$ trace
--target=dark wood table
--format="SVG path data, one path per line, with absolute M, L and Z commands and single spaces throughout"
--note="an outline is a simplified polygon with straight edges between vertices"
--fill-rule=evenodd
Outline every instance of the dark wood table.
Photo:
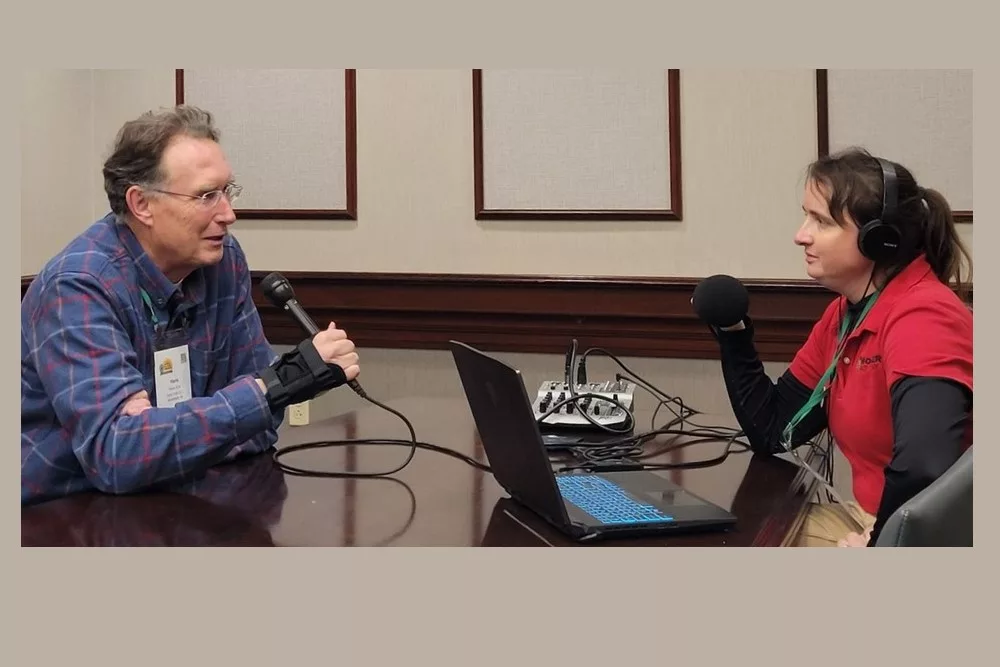
M 283 473 L 269 453 L 218 466 L 202 477 L 167 490 L 117 497 L 96 493 L 83 493 L 22 509 L 22 546 L 423 546 L 572 546 L 576 545 L 509 498 L 489 473 L 437 452 L 418 450 L 411 463 L 391 479 L 312 478 Z M 692 492 L 731 510 L 739 519 L 730 531 L 611 541 L 592 546 L 777 546 L 785 543 L 801 521 L 816 485 L 796 465 L 781 458 L 734 452 L 722 464 L 701 468 L 668 470 L 661 473 Z M 455 449 L 483 463 L 487 462 L 464 397 L 444 398 L 414 397 L 389 403 L 411 420 L 419 440 Z M 305 427 L 282 427 L 278 449 L 305 442 L 353 439 L 406 439 L 409 434 L 398 417 L 358 400 L 357 408 Z M 351 445 L 291 452 L 281 460 L 295 467 L 325 470 L 380 471 L 397 467 L 408 451 L 395 445 Z M 681 463 L 718 457 L 726 445 L 718 441 L 674 449 L 655 459 L 660 462 Z M 662 436 L 646 446 L 683 443 L 685 437 Z

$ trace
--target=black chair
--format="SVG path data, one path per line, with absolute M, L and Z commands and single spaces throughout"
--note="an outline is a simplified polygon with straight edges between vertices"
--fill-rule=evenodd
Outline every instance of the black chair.
M 930 485 L 901 506 L 890 516 L 875 543 L 875 547 L 896 547 L 919 546 L 941 547 L 952 546 L 973 546 L 973 453 L 971 445 L 955 464 Z

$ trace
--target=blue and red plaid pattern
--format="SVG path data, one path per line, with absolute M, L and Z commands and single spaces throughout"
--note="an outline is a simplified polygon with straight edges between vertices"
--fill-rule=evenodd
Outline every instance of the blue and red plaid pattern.
M 275 442 L 284 411 L 272 412 L 252 375 L 278 358 L 267 341 L 251 293 L 251 282 L 245 255 L 233 236 L 226 237 L 222 262 L 194 272 L 178 287 L 154 265 L 129 228 L 109 213 L 68 245 L 42 269 L 28 289 L 21 306 L 21 367 L 22 371 L 21 482 L 22 505 L 89 489 L 118 494 L 137 491 L 165 481 L 182 481 L 238 454 L 264 451 Z M 186 327 L 193 398 L 170 408 L 156 408 L 154 369 L 155 334 L 151 314 L 139 291 L 146 290 L 160 323 Z M 137 416 L 123 416 L 120 409 L 129 397 L 144 389 L 155 407 Z

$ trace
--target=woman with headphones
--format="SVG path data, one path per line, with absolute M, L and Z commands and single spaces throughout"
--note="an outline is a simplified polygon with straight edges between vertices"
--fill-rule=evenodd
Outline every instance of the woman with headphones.
M 794 543 L 801 546 L 865 546 L 874 544 L 887 519 L 896 509 L 946 471 L 972 442 L 973 314 L 964 300 L 968 286 L 962 270 L 963 258 L 971 271 L 971 256 L 958 237 L 949 203 L 938 191 L 920 186 L 905 167 L 873 156 L 858 148 L 819 159 L 808 167 L 803 200 L 804 220 L 794 239 L 802 247 L 808 276 L 839 295 L 827 308 L 786 371 L 774 384 L 766 375 L 753 343 L 753 322 L 748 316 L 733 326 L 716 330 L 721 350 L 723 374 L 734 412 L 755 452 L 777 453 L 805 443 L 827 428 L 851 467 L 855 501 L 844 505 L 813 504 Z

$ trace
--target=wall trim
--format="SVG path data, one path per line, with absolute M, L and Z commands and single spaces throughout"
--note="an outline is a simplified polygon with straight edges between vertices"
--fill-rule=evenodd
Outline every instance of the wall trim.
M 693 312 L 689 299 L 700 278 L 662 277 L 617 277 L 376 273 L 344 273 L 289 271 L 283 273 L 294 287 L 298 301 L 321 327 L 332 321 L 348 331 L 359 347 L 410 349 L 446 349 L 451 338 L 491 351 L 564 354 L 574 337 L 583 347 L 599 346 L 616 355 L 669 358 L 718 359 L 718 344 Z M 789 362 L 835 294 L 809 280 L 743 279 L 751 296 L 751 313 L 755 322 L 757 348 L 763 361 Z M 274 344 L 296 344 L 305 337 L 292 318 L 266 301 L 258 284 L 270 271 L 253 271 L 254 296 L 268 339 Z M 21 278 L 22 299 L 34 276 Z
M 717 342 L 694 314 L 689 299 L 700 278 L 678 278 L 370 273 L 283 272 L 294 287 L 298 300 L 321 327 L 331 320 L 345 328 L 360 347 L 444 349 L 451 338 L 491 351 L 563 354 L 574 337 L 585 347 L 598 346 L 624 356 L 718 359 Z M 789 362 L 834 294 L 809 281 L 779 280 L 747 280 L 761 359 Z M 265 301 L 257 286 L 268 271 L 253 272 L 255 296 L 268 337 L 273 343 L 296 344 L 304 335 L 290 317 Z

